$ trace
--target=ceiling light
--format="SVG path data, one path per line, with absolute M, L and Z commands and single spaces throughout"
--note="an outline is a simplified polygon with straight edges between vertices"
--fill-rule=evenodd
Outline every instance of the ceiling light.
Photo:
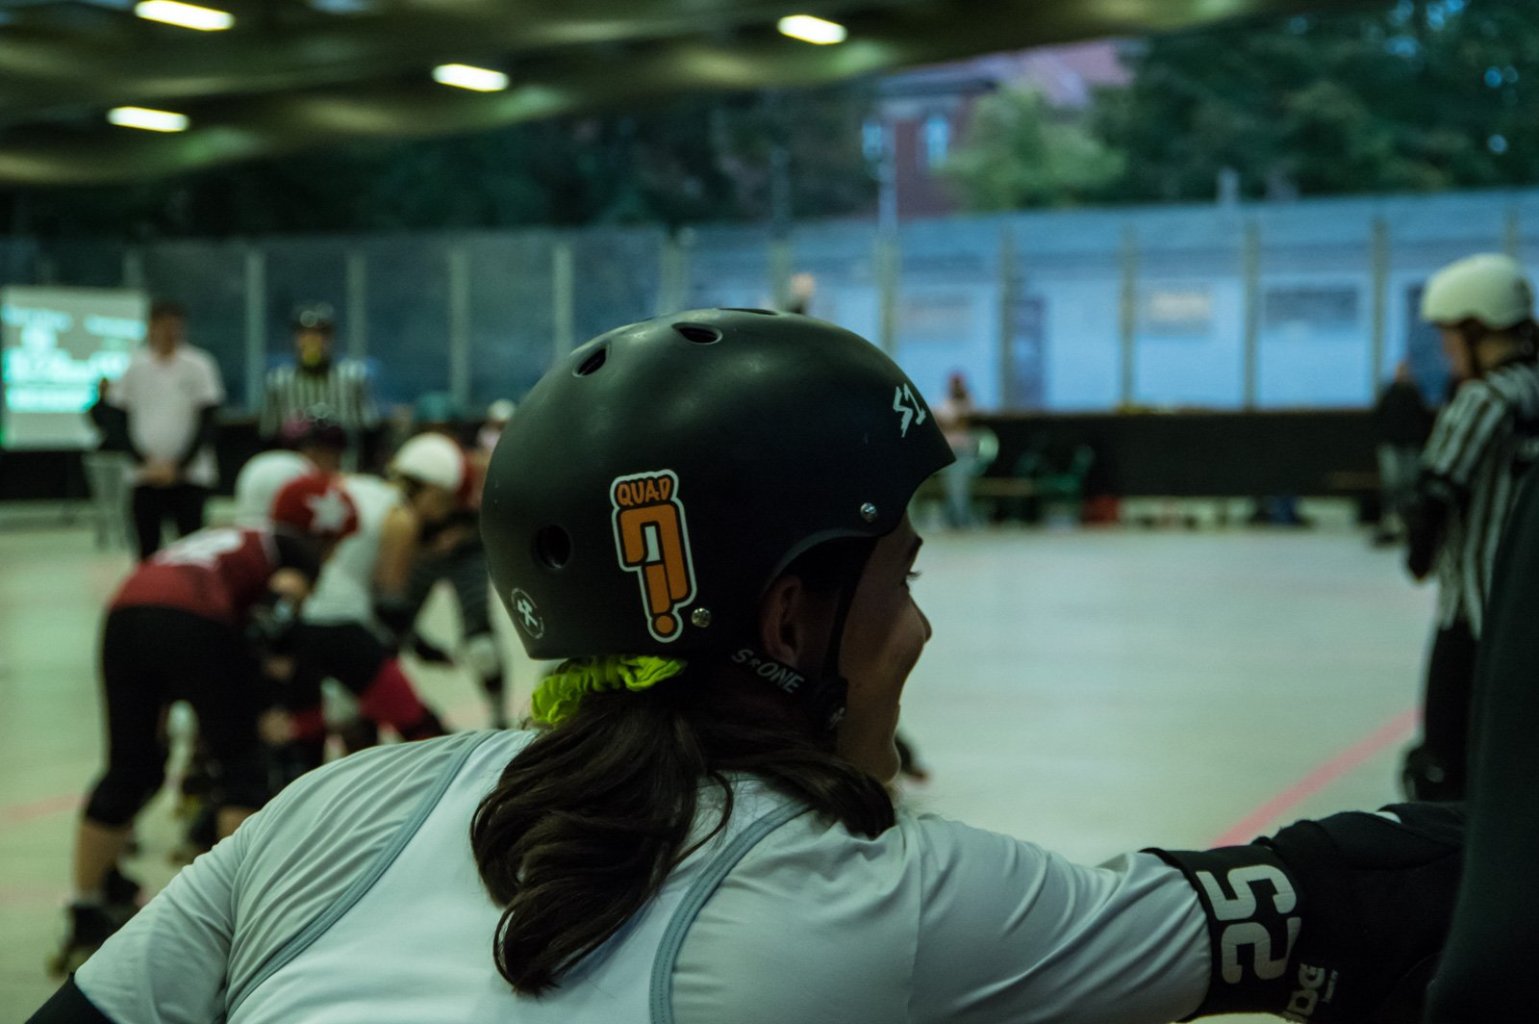
M 847 34 L 845 27 L 838 23 L 810 15 L 801 14 L 782 17 L 777 24 L 778 30 L 786 36 L 817 45 L 827 45 L 840 43 L 846 40 Z
M 107 116 L 108 121 L 115 125 L 159 132 L 181 132 L 188 128 L 189 120 L 184 114 L 141 107 L 125 106 L 109 110 Z
M 143 0 L 134 7 L 135 14 L 144 19 L 201 31 L 219 31 L 231 28 L 235 20 L 233 15 L 224 11 L 173 0 Z
M 444 64 L 434 68 L 433 77 L 436 82 L 446 85 L 475 91 L 488 92 L 502 91 L 508 87 L 509 80 L 507 75 L 499 71 L 462 64 Z

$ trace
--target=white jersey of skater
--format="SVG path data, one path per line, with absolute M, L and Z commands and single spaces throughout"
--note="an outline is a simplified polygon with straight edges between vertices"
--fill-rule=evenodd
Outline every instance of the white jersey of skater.
M 740 780 L 729 826 L 674 870 L 654 900 L 540 999 L 518 997 L 492 964 L 493 936 L 501 913 L 480 882 L 468 839 L 470 817 L 530 733 L 490 732 L 375 748 L 328 765 L 301 778 L 210 853 L 199 858 L 93 956 L 75 976 L 80 990 L 109 1020 L 147 1023 L 219 1019 L 238 1024 L 323 1020 L 337 1024 L 420 1024 L 433 1021 L 498 1024 L 889 1024 L 893 1022 L 1161 1024 L 1193 1013 L 1209 987 L 1210 948 L 1196 894 L 1177 871 L 1151 854 L 1127 854 L 1099 867 L 1078 866 L 1027 842 L 900 809 L 896 826 L 874 839 L 860 838 L 753 780 Z M 721 804 L 705 798 L 696 830 L 713 826 Z M 305 850 L 304 869 L 295 871 L 295 850 Z
M 358 510 L 359 526 L 357 531 L 344 539 L 323 568 L 314 590 L 305 603 L 302 613 L 302 620 L 320 625 L 350 623 L 373 624 L 373 584 L 383 525 L 390 511 L 400 503 L 400 494 L 393 485 L 380 478 L 361 474 L 345 474 L 342 479 L 344 489 Z
M 400 503 L 400 494 L 393 485 L 380 478 L 362 474 L 344 474 L 341 483 L 358 511 L 358 530 L 344 538 L 325 565 L 303 609 L 302 620 L 319 625 L 354 623 L 369 625 L 373 623 L 373 582 L 383 524 L 390 511 Z M 235 525 L 255 528 L 267 524 L 272 499 L 287 482 L 316 469 L 310 461 L 291 451 L 275 450 L 255 454 L 242 468 L 235 484 Z

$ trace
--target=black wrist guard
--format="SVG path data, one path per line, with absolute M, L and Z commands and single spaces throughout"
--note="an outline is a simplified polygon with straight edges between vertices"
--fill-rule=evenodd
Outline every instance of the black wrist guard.
M 1255 845 L 1203 851 L 1148 850 L 1181 871 L 1197 894 L 1207 921 L 1211 952 L 1210 990 L 1192 1017 L 1263 1010 L 1272 1013 L 1289 1002 L 1290 962 L 1302 928 L 1306 909 L 1297 886 L 1280 858 L 1272 850 Z
M 1419 1024 L 1427 985 L 1447 934 L 1462 867 L 1464 808 L 1456 804 L 1398 804 L 1375 813 L 1345 812 L 1317 821 L 1301 821 L 1249 846 L 1197 852 L 1151 851 L 1182 871 L 1196 891 L 1208 922 L 1214 964 L 1209 992 L 1194 1016 L 1257 1010 L 1312 1024 Z
M 249 615 L 246 632 L 247 639 L 259 656 L 291 654 L 294 632 L 299 622 L 298 609 L 290 599 L 274 597 L 252 607 Z

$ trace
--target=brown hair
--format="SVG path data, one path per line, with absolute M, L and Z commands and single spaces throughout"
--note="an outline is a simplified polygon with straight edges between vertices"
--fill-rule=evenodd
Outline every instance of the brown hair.
M 714 784 L 723 796 L 722 816 L 701 844 L 724 828 L 734 806 L 728 773 L 750 773 L 860 835 L 874 837 L 895 824 L 892 799 L 880 782 L 833 753 L 833 734 L 814 729 L 805 714 L 768 685 L 729 669 L 713 673 L 693 669 L 642 692 L 588 693 L 569 722 L 536 738 L 507 765 L 496 788 L 483 799 L 471 823 L 470 838 L 479 873 L 491 897 L 505 908 L 492 944 L 496 966 L 517 992 L 536 996 L 557 984 L 563 973 L 607 940 L 652 897 L 674 868 L 694 847 L 685 848 L 695 821 L 702 781 Z

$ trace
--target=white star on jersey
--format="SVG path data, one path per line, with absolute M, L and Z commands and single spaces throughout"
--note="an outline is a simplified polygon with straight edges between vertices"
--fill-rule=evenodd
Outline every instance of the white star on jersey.
M 346 526 L 350 511 L 347 501 L 339 490 L 332 488 L 319 495 L 312 495 L 306 500 L 312 516 L 310 532 L 321 534 L 337 534 Z

